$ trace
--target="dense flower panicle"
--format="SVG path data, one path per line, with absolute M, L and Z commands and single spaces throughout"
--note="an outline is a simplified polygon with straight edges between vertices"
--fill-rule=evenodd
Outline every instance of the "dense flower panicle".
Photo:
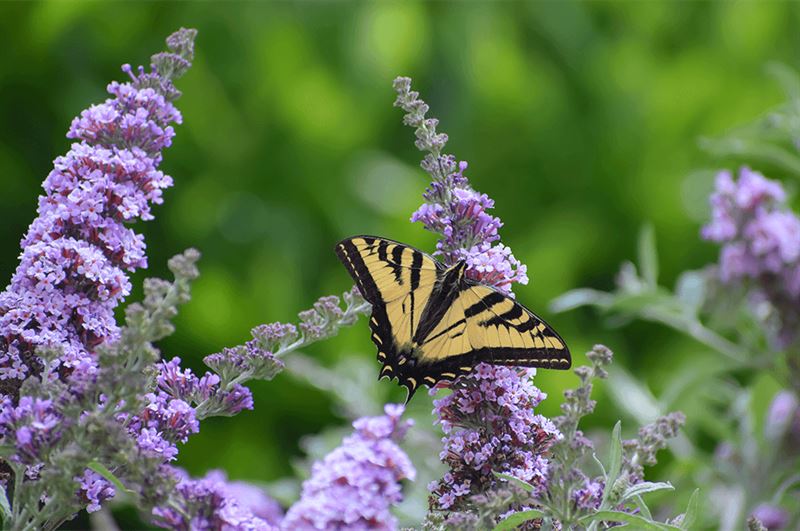
M 744 166 L 740 171 L 738 180 L 734 180 L 730 172 L 724 171 L 717 175 L 715 192 L 711 195 L 712 219 L 702 230 L 703 238 L 722 244 L 719 265 L 719 278 L 726 283 L 738 282 L 748 279 L 754 282 L 758 290 L 758 297 L 767 301 L 776 309 L 779 329 L 777 343 L 784 348 L 797 339 L 800 326 L 800 218 L 787 208 L 785 192 L 779 182 L 770 180 Z
M 218 471 L 211 471 L 203 479 L 191 479 L 183 471 L 176 469 L 177 473 L 183 476 L 177 486 L 170 505 L 160 506 L 153 509 L 154 523 L 158 526 L 179 531 L 271 531 L 279 529 L 272 522 L 255 515 L 249 505 L 240 502 L 236 497 L 236 492 L 241 492 L 240 488 L 231 488 L 227 482 L 224 474 Z M 273 518 L 279 515 L 279 508 L 277 513 L 272 513 Z
M 411 423 L 400 418 L 404 410 L 402 406 L 389 404 L 385 408 L 385 416 L 362 418 L 354 422 L 355 432 L 344 439 L 339 447 L 313 466 L 311 477 L 303 483 L 301 499 L 290 508 L 282 523 L 282 529 L 394 529 L 397 522 L 388 509 L 402 500 L 402 493 L 400 483 L 403 479 L 414 479 L 416 472 L 407 456 L 397 443 L 404 435 Z
M 181 122 L 181 115 L 170 102 L 154 88 L 137 88 L 135 77 L 131 83 L 111 83 L 107 90 L 113 97 L 102 104 L 92 106 L 73 121 L 67 136 L 77 140 L 68 153 L 54 161 L 54 167 L 43 184 L 45 194 L 39 198 L 38 214 L 22 241 L 23 250 L 20 262 L 10 284 L 0 296 L 0 393 L 16 398 L 22 380 L 42 369 L 36 354 L 38 348 L 55 347 L 63 350 L 59 362 L 52 367 L 62 379 L 68 380 L 75 372 L 79 381 L 96 370 L 94 350 L 101 343 L 117 339 L 119 330 L 114 320 L 113 310 L 131 292 L 127 273 L 147 265 L 143 237 L 124 225 L 137 219 L 153 219 L 151 205 L 162 203 L 162 191 L 172 185 L 172 179 L 157 169 L 161 159 L 161 150 L 169 146 L 174 135 L 171 124 Z
M 432 506 L 438 509 L 449 510 L 461 508 L 469 496 L 489 491 L 501 485 L 492 472 L 506 473 L 533 485 L 539 494 L 545 488 L 548 471 L 547 450 L 562 436 L 549 419 L 534 413 L 534 408 L 547 396 L 532 384 L 533 370 L 523 370 L 480 363 L 469 376 L 459 378 L 452 386 L 452 394 L 434 401 L 435 411 L 445 434 L 441 459 L 450 467 L 443 479 L 430 485 Z
M 136 418 L 121 412 L 104 415 L 125 402 L 109 401 L 98 383 L 102 373 L 97 360 L 116 344 L 122 333 L 114 318 L 114 310 L 132 290 L 128 274 L 147 265 L 144 237 L 127 226 L 134 221 L 153 219 L 152 206 L 163 201 L 163 190 L 173 185 L 171 177 L 158 170 L 162 150 L 171 144 L 174 133 L 172 124 L 181 122 L 180 114 L 169 100 L 177 96 L 171 80 L 182 72 L 179 67 L 155 71 L 183 62 L 184 70 L 190 65 L 193 30 L 181 30 L 170 37 L 170 51 L 153 58 L 153 72 L 132 76 L 130 82 L 109 84 L 110 99 L 83 112 L 73 122 L 66 137 L 77 140 L 66 154 L 55 159 L 38 201 L 37 215 L 22 240 L 20 262 L 9 286 L 0 295 L 0 444 L 14 449 L 4 462 L 2 478 L 24 474 L 26 482 L 17 477 L 11 504 L 20 521 L 8 525 L 37 529 L 46 517 L 58 519 L 58 511 L 73 513 L 82 506 L 92 512 L 115 493 L 112 484 L 92 470 L 79 470 L 88 460 L 76 430 L 96 431 L 101 421 L 111 440 L 130 431 L 130 446 L 161 463 L 173 459 L 177 451 L 174 445 L 198 429 L 191 406 L 160 391 L 144 397 L 144 410 Z M 143 306 L 130 307 L 128 315 L 144 314 Z M 24 380 L 33 380 L 27 390 L 28 396 L 19 393 Z M 56 483 L 62 487 L 74 481 L 72 491 L 57 490 Z M 18 505 L 28 503 L 28 511 L 18 511 Z M 63 467 L 64 456 L 69 454 L 71 462 Z
M 463 260 L 467 266 L 467 276 L 472 279 L 495 287 L 513 296 L 510 285 L 514 282 L 527 283 L 526 267 L 515 258 L 508 247 L 496 243 L 500 238 L 498 231 L 503 224 L 500 219 L 487 212 L 494 207 L 494 201 L 485 194 L 479 193 L 472 189 L 464 173 L 468 166 L 465 161 L 456 162 L 455 156 L 440 153 L 447 141 L 447 136 L 436 132 L 438 120 L 425 117 L 428 107 L 411 88 L 411 80 L 403 77 L 395 79 L 394 86 L 398 96 L 394 104 L 406 112 L 404 123 L 415 128 L 417 138 L 416 145 L 420 150 L 428 152 L 421 165 L 431 176 L 432 182 L 423 195 L 426 201 L 411 217 L 411 222 L 422 222 L 425 228 L 442 236 L 437 243 L 436 255 L 441 255 L 444 262 L 449 266 Z

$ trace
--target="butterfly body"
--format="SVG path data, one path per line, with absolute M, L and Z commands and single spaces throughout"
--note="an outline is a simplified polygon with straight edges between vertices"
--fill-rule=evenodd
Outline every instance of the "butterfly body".
M 373 341 L 378 348 L 378 358 L 383 364 L 379 377 L 395 378 L 409 390 L 408 401 L 420 385 L 431 387 L 441 381 L 451 381 L 471 371 L 480 362 L 508 365 L 565 369 L 571 365 L 570 354 L 564 342 L 552 328 L 526 308 L 495 288 L 478 283 L 466 276 L 466 263 L 460 262 L 448 268 L 432 257 L 416 249 L 394 241 L 372 236 L 358 236 L 342 240 L 336 247 L 337 254 L 352 276 L 360 292 L 373 308 L 370 323 Z

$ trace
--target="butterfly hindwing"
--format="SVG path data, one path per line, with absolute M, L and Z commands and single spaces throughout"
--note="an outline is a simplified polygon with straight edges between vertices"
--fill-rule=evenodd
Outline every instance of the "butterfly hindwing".
M 373 309 L 370 324 L 373 340 L 378 348 L 378 359 L 384 364 L 379 376 L 394 377 L 409 390 L 408 401 L 420 385 L 431 387 L 440 381 L 451 381 L 463 374 L 471 372 L 476 364 L 483 362 L 504 365 L 566 369 L 571 365 L 570 353 L 564 342 L 553 329 L 528 309 L 500 291 L 467 279 L 464 275 L 465 265 L 460 263 L 448 269 L 425 253 L 394 241 L 371 236 L 358 236 L 341 241 L 336 248 L 337 254 L 347 268 L 365 299 L 371 303 Z

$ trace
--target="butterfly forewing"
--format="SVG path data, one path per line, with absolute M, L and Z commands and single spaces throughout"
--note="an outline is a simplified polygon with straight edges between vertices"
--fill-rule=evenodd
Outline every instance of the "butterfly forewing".
M 413 349 L 412 341 L 421 320 L 425 307 L 431 296 L 442 269 L 432 257 L 413 248 L 385 239 L 366 236 L 361 236 L 344 240 L 337 245 L 336 252 L 355 280 L 363 296 L 374 307 L 370 323 L 373 333 L 373 339 L 379 350 L 378 358 L 385 364 L 381 374 L 400 377 L 403 372 L 397 369 L 410 355 Z

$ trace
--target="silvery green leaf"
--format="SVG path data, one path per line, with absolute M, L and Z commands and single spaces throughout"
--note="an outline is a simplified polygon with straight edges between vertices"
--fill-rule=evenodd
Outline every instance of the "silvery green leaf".
M 610 449 L 609 464 L 606 481 L 603 494 L 602 507 L 606 506 L 611 492 L 619 476 L 622 463 L 622 451 L 621 428 L 621 422 L 618 420 L 613 429 L 610 444 Z
M 641 496 L 638 495 L 633 497 L 633 500 L 636 504 L 642 516 L 648 519 L 652 520 L 652 516 L 648 506 L 646 504 Z
M 706 294 L 706 274 L 702 271 L 686 271 L 681 274 L 676 283 L 675 293 L 678 300 L 683 304 L 686 309 L 690 310 L 692 315 L 696 315 L 705 300 Z
M 611 375 L 606 390 L 616 405 L 621 409 L 629 414 L 640 424 L 647 424 L 655 420 L 660 415 L 660 408 L 657 400 L 653 397 L 652 393 L 618 365 L 610 370 Z
M 505 519 L 496 525 L 493 529 L 493 531 L 503 531 L 515 529 L 521 524 L 530 520 L 541 518 L 545 516 L 541 510 L 533 509 L 517 512 L 510 515 Z
M 2 515 L 2 520 L 4 524 L 8 523 L 10 518 L 12 514 L 11 508 L 7 496 L 7 494 L 4 488 L 0 487 L 0 515 Z
M 534 487 L 528 483 L 520 479 L 508 474 L 496 472 L 493 472 L 494 475 L 499 478 L 507 481 L 511 484 L 515 485 L 521 488 L 527 492 L 533 492 Z
M 683 520 L 681 528 L 688 530 L 692 529 L 697 518 L 698 507 L 699 489 L 695 489 L 690 498 Z
M 600 510 L 595 513 L 586 516 L 580 519 L 580 523 L 599 522 L 623 522 L 631 524 L 631 529 L 644 530 L 655 530 L 659 531 L 670 530 L 679 530 L 680 528 L 665 523 L 655 522 L 640 515 L 610 510 Z
M 629 486 L 623 494 L 622 501 L 637 497 L 643 494 L 660 490 L 674 490 L 674 488 L 669 482 L 649 482 L 645 481 L 643 482 Z
M 580 307 L 589 305 L 598 306 L 604 308 L 613 302 L 613 295 L 601 291 L 588 288 L 580 288 L 571 290 L 552 300 L 549 307 L 554 312 L 565 312 Z
M 796 100 L 800 99 L 800 76 L 796 70 L 778 62 L 769 62 L 766 67 L 767 73 L 771 75 L 781 86 L 789 100 Z
M 640 230 L 638 242 L 638 257 L 642 278 L 646 284 L 652 287 L 657 286 L 658 270 L 658 261 L 654 227 L 650 224 L 646 224 Z

